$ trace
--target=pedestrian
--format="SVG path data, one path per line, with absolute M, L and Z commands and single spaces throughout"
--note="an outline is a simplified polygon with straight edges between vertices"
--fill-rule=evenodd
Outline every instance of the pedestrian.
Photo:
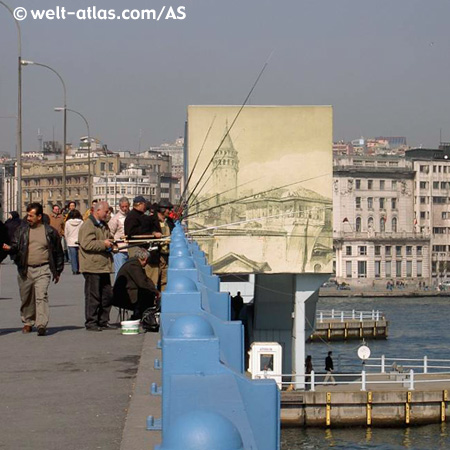
M 22 333 L 30 333 L 36 324 L 38 336 L 45 336 L 49 319 L 48 289 L 51 278 L 57 283 L 64 268 L 64 258 L 60 236 L 54 228 L 43 222 L 43 209 L 40 203 L 30 203 L 27 208 L 27 223 L 17 229 L 10 246 L 4 244 L 3 249 L 8 251 L 13 255 L 18 269 L 18 280 L 21 299 L 21 317 L 24 324 Z
M 122 265 L 116 277 L 113 290 L 113 306 L 134 311 L 131 320 L 140 320 L 145 310 L 156 305 L 156 300 L 161 296 L 154 284 L 146 275 L 144 267 L 146 266 L 149 256 L 149 252 L 143 248 L 138 248 L 135 253 L 135 257 L 131 258 Z
M 238 291 L 236 296 L 235 296 L 231 298 L 232 314 L 232 320 L 239 320 L 239 316 L 241 311 L 244 304 L 240 291 Z
M 62 214 L 61 213 L 59 205 L 54 204 L 52 207 L 52 211 L 49 217 L 50 217 L 50 226 L 51 226 L 56 229 L 61 238 L 62 237 L 64 236 L 64 218 Z
M 305 386 L 306 390 L 309 386 L 310 387 L 311 380 L 311 376 L 307 376 L 310 375 L 312 373 L 313 369 L 312 360 L 312 356 L 310 355 L 308 355 L 305 361 Z
M 94 205 L 92 213 L 82 225 L 80 229 L 78 238 L 79 242 L 79 250 L 80 270 L 85 279 L 85 326 L 87 331 L 100 331 L 114 328 L 108 324 L 112 297 L 112 290 L 110 274 L 113 270 L 112 259 L 112 253 L 113 247 L 112 236 L 105 222 L 109 209 L 108 202 L 102 201 Z
M 144 214 L 146 210 L 146 202 L 145 198 L 141 196 L 136 196 L 133 201 L 133 208 L 127 215 L 124 222 L 124 231 L 126 236 L 129 240 L 134 238 L 142 234 L 142 222 Z M 128 253 L 130 258 L 135 256 L 134 255 L 137 250 L 137 246 L 129 249 Z
M 111 233 L 115 241 L 119 240 L 124 239 L 125 233 L 124 225 L 125 221 L 130 209 L 130 205 L 129 201 L 127 197 L 122 197 L 119 201 L 119 211 L 111 219 L 108 224 Z M 114 254 L 114 270 L 116 278 L 122 265 L 127 261 L 128 257 L 128 252 L 125 248 L 121 250 L 121 248 L 127 245 L 123 243 L 118 245 L 119 251 Z
M 329 351 L 327 356 L 325 360 L 325 370 L 327 374 L 324 380 L 324 384 L 328 384 L 328 380 L 329 380 L 334 384 L 332 385 L 336 385 L 335 379 L 332 374 L 334 372 L 334 368 L 332 356 L 332 351 Z
M 99 202 L 98 201 L 97 199 L 93 199 L 91 203 L 91 207 L 85 211 L 84 215 L 83 216 L 83 221 L 86 221 L 92 213 L 95 205 Z
M 65 225 L 65 238 L 67 243 L 73 275 L 77 275 L 80 274 L 79 267 L 79 250 L 78 246 L 79 232 L 83 223 L 82 217 L 80 212 L 77 209 L 69 211 Z
M 14 236 L 15 232 L 20 225 L 24 223 L 21 219 L 18 212 L 16 211 L 12 211 L 8 214 L 8 218 L 5 223 L 5 226 L 7 229 L 9 240 L 11 242 Z
M 0 264 L 7 256 L 7 252 L 3 250 L 3 244 L 9 244 L 10 242 L 7 228 L 4 223 L 0 220 Z M 0 203 L 0 207 L 1 209 L 1 205 Z
M 66 208 L 67 213 L 65 214 L 64 215 L 64 221 L 65 223 L 68 219 L 68 216 L 70 212 L 76 209 L 76 202 L 74 201 L 69 201 Z

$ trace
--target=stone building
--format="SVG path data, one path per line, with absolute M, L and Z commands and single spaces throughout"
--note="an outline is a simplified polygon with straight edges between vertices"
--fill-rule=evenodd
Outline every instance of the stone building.
M 450 274 L 450 148 L 450 144 L 444 144 L 438 149 L 413 149 L 406 151 L 406 158 L 413 168 L 415 173 L 414 199 L 415 229 L 430 236 L 431 253 L 430 257 L 431 273 L 437 284 Z
M 414 186 L 415 172 L 411 162 L 402 157 L 390 156 L 354 156 L 352 157 L 336 157 L 334 161 L 333 218 L 333 230 L 335 253 L 336 276 L 338 280 L 351 283 L 388 279 L 417 279 L 429 282 L 430 276 L 430 234 L 425 230 L 418 231 L 415 226 L 414 205 Z

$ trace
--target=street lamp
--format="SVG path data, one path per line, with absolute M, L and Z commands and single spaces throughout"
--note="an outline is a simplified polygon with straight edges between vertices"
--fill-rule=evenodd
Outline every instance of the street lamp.
M 67 130 L 67 99 L 66 86 L 63 79 L 58 72 L 51 67 L 47 65 L 31 61 L 21 60 L 21 64 L 25 66 L 30 65 L 34 65 L 46 68 L 56 74 L 61 82 L 63 87 L 64 97 L 64 105 L 63 134 L 63 163 L 62 186 L 62 203 L 65 207 L 66 201 L 66 152 Z
M 90 208 L 92 200 L 92 194 L 91 171 L 91 140 L 90 129 L 89 124 L 86 118 L 79 112 L 69 108 L 59 107 L 55 107 L 54 110 L 57 111 L 68 111 L 76 114 L 82 118 L 85 123 L 87 128 L 88 144 L 88 209 Z
M 19 22 L 15 17 L 12 9 L 7 4 L 0 0 L 0 4 L 6 8 L 13 18 L 16 25 L 18 36 L 18 103 L 17 126 L 17 146 L 16 150 L 17 168 L 17 182 L 18 186 L 17 193 L 17 208 L 21 218 L 22 216 L 22 190 L 21 181 L 22 167 L 21 163 L 22 153 L 22 74 L 21 40 L 21 30 Z

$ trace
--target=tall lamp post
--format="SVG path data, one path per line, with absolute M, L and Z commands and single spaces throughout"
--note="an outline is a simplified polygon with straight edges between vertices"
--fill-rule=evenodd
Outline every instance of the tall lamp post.
M 47 65 L 31 61 L 21 60 L 21 64 L 25 66 L 30 65 L 34 65 L 46 68 L 56 74 L 61 82 L 63 87 L 64 97 L 64 107 L 63 132 L 63 162 L 62 185 L 62 203 L 64 208 L 66 204 L 66 153 L 67 131 L 67 97 L 66 86 L 63 79 L 57 71 L 51 67 Z
M 17 159 L 17 210 L 22 218 L 22 189 L 21 182 L 22 166 L 21 162 L 22 154 L 22 68 L 21 45 L 21 30 L 19 22 L 15 17 L 12 9 L 7 4 L 0 0 L 0 4 L 6 8 L 14 19 L 18 35 L 18 103 L 17 126 L 16 161 Z
M 76 114 L 82 118 L 85 123 L 87 128 L 88 146 L 88 204 L 87 208 L 89 209 L 91 205 L 92 199 L 92 191 L 91 168 L 91 142 L 90 127 L 88 122 L 86 118 L 79 112 L 69 108 L 59 107 L 54 108 L 55 111 L 68 111 Z

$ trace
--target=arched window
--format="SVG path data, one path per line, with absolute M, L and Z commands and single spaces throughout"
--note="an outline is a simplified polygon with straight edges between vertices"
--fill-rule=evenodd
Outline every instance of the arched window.
M 397 222 L 398 224 L 397 218 L 394 217 L 392 220 L 392 232 L 397 232 Z
M 356 219 L 355 226 L 355 231 L 360 232 L 361 230 L 361 217 L 357 217 Z
M 374 224 L 374 222 L 373 217 L 369 217 L 368 220 L 368 230 L 373 230 Z
M 382 217 L 380 219 L 380 230 L 381 232 L 385 232 L 385 219 L 386 218 Z

